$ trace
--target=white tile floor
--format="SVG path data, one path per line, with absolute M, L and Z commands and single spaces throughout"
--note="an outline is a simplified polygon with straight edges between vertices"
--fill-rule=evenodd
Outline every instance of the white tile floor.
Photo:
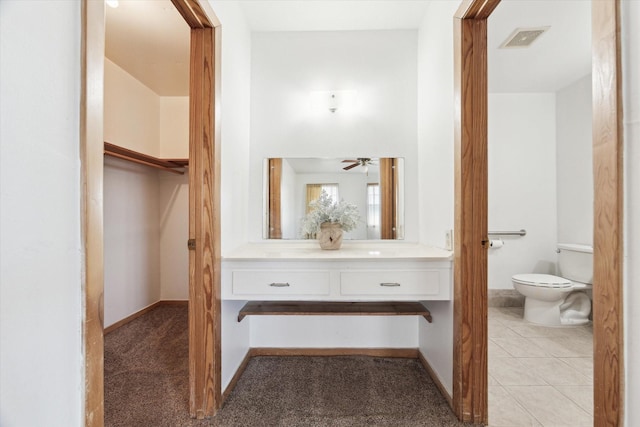
M 593 425 L 593 335 L 591 325 L 578 327 L 560 328 L 537 326 L 524 321 L 522 308 L 493 308 L 489 309 L 489 337 L 488 349 L 489 395 L 489 427 L 519 427 L 544 426 L 589 427 Z

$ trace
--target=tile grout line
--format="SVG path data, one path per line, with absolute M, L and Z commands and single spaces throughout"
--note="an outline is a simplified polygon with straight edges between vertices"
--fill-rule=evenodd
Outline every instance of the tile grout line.
M 580 370 L 563 359 L 576 358 L 584 359 L 589 357 L 580 354 L 577 352 L 573 355 L 558 355 L 558 351 L 550 353 L 542 346 L 532 340 L 538 338 L 543 338 L 553 342 L 555 338 L 565 338 L 560 334 L 554 334 L 530 337 L 525 336 L 512 327 L 529 326 L 525 324 L 523 320 L 503 322 L 500 317 L 496 318 L 496 312 L 500 313 L 500 310 L 489 310 L 490 321 L 507 329 L 518 337 L 525 340 L 528 344 L 540 348 L 547 356 L 533 356 L 519 357 L 515 356 L 493 339 L 494 337 L 489 336 L 489 340 L 495 345 L 507 354 L 509 354 L 509 357 L 495 358 L 491 359 L 514 359 L 517 363 L 517 359 L 524 358 L 544 358 L 551 359 L 570 370 L 579 377 L 584 379 L 587 384 L 558 384 L 560 385 L 549 384 L 544 378 L 538 378 L 546 384 L 537 386 L 547 386 L 552 388 L 556 392 L 568 399 L 577 409 L 587 417 L 593 419 L 593 415 L 578 402 L 575 398 L 564 393 L 557 386 L 578 387 L 590 387 L 593 391 L 593 379 L 583 373 L 584 369 Z M 510 392 L 509 387 L 515 387 L 518 385 L 503 385 L 496 377 L 492 377 L 499 387 L 503 388 L 510 397 L 517 403 L 520 408 L 534 420 L 544 427 L 544 424 L 537 418 L 533 414 L 519 399 Z M 587 342 L 582 340 L 590 340 L 591 347 L 593 346 L 592 337 L 589 336 L 589 328 L 577 329 L 577 334 L 570 336 L 581 346 Z M 506 310 L 510 313 L 514 313 L 522 310 Z M 519 387 L 533 387 L 533 385 L 523 385 Z M 519 328 L 526 334 L 526 329 Z M 509 337 L 503 337 L 506 341 Z

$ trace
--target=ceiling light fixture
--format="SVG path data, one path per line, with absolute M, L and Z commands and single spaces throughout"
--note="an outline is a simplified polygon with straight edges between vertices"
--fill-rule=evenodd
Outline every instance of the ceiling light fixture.
M 339 101 L 338 97 L 337 99 L 335 93 L 331 93 L 328 100 L 328 108 L 331 113 L 336 113 L 334 112 L 338 109 Z
M 310 93 L 312 107 L 316 110 L 320 109 L 325 111 L 329 110 L 332 114 L 339 110 L 349 111 L 355 108 L 356 91 L 352 90 L 338 90 L 336 91 L 314 91 Z
M 117 8 L 119 5 L 119 1 L 117 0 L 105 0 L 105 3 L 112 8 Z

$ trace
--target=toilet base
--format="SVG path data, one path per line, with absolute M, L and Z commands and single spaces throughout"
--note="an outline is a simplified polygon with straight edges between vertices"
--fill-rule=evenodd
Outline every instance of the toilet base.
M 560 315 L 560 306 L 563 302 L 563 299 L 556 301 L 546 301 L 534 299 L 530 297 L 526 297 L 524 307 L 524 319 L 531 323 L 547 326 L 562 326 Z
M 567 300 L 563 298 L 557 301 L 546 301 L 535 299 L 530 297 L 526 297 L 524 307 L 524 319 L 529 322 L 534 324 L 546 326 L 576 326 L 588 324 L 589 322 L 588 316 L 590 311 L 590 307 L 586 313 L 573 310 L 569 311 L 565 308 Z M 572 299 L 588 299 L 588 296 L 582 292 L 575 292 L 570 295 Z

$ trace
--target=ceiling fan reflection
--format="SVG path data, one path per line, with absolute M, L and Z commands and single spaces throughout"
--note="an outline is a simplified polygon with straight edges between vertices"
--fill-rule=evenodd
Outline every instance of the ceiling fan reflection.
M 365 168 L 365 172 L 368 172 L 368 166 L 371 165 L 375 165 L 378 163 L 374 162 L 371 158 L 358 158 L 354 160 L 343 160 L 342 163 L 352 163 L 342 168 L 347 171 L 359 166 Z

